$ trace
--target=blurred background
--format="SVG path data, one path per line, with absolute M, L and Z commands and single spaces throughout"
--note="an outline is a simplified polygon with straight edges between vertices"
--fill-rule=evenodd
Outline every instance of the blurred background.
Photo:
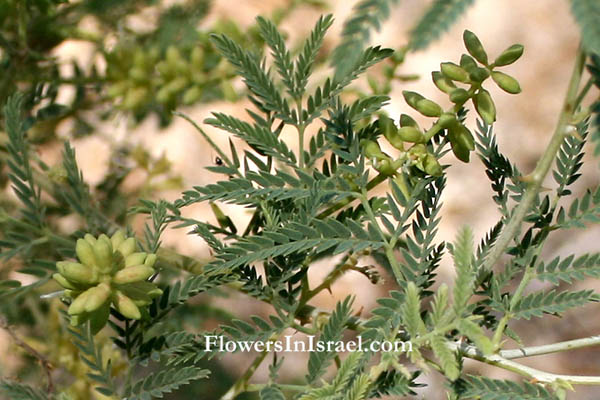
M 139 3 L 133 12 L 125 13 L 113 34 L 102 36 L 111 14 L 90 15 L 75 21 L 80 38 L 62 41 L 51 50 L 62 75 L 77 78 L 77 69 L 105 76 L 109 93 L 100 109 L 81 109 L 76 117 L 60 119 L 49 126 L 35 128 L 40 136 L 39 157 L 51 167 L 61 161 L 62 139 L 69 139 L 77 152 L 77 161 L 89 186 L 100 188 L 125 169 L 117 188 L 130 197 L 106 197 L 107 204 L 147 195 L 175 200 L 185 188 L 223 179 L 203 168 L 215 164 L 217 155 L 187 121 L 169 115 L 172 108 L 185 113 L 199 124 L 215 110 L 247 119 L 245 109 L 253 106 L 241 97 L 243 84 L 231 75 L 233 71 L 203 44 L 204 54 L 193 54 L 194 42 L 186 43 L 188 36 L 179 36 L 186 28 L 203 34 L 193 40 L 207 41 L 204 33 L 215 29 L 228 34 L 246 46 L 259 46 L 254 25 L 256 16 L 277 17 L 292 49 L 297 48 L 321 13 L 332 13 L 336 19 L 326 38 L 322 53 L 332 50 L 340 40 L 341 29 L 355 2 L 337 1 L 310 2 L 281 0 L 209 1 L 165 1 Z M 494 126 L 501 151 L 514 161 L 524 174 L 532 170 L 552 133 L 563 100 L 580 35 L 565 0 L 529 1 L 508 0 L 501 2 L 477 1 L 448 33 L 424 51 L 409 53 L 396 72 L 406 78 L 393 80 L 387 113 L 396 120 L 403 111 L 415 116 L 403 100 L 401 90 L 415 90 L 446 107 L 449 101 L 434 87 L 429 74 L 445 61 L 457 62 L 464 51 L 461 34 L 465 28 L 477 34 L 492 58 L 514 43 L 524 44 L 525 55 L 505 71 L 518 79 L 523 91 L 515 96 L 504 93 L 492 85 L 488 85 L 496 104 L 498 120 Z M 474 157 L 468 166 L 449 156 L 441 160 L 450 165 L 443 203 L 439 240 L 453 240 L 460 226 L 470 225 L 478 242 L 500 218 L 481 162 Z M 511 325 L 528 347 L 598 334 L 600 321 L 594 304 L 559 318 L 550 316 Z M 317 307 L 330 308 L 350 293 L 356 296 L 355 311 L 366 317 L 378 298 L 394 287 L 388 278 L 384 284 L 372 285 L 363 275 L 352 272 L 340 279 L 328 294 L 322 294 L 313 301 Z M 216 399 L 248 367 L 252 357 L 242 354 L 224 356 L 214 366 L 212 378 L 170 399 Z M 430 2 L 404 0 L 392 9 L 388 20 L 370 42 L 398 50 L 407 44 L 409 31 Z M 599 375 L 598 349 L 589 348 L 559 354 L 527 358 L 523 363 L 552 373 Z M 543 252 L 548 261 L 556 256 L 596 251 L 599 229 L 565 231 L 551 236 Z M 199 310 L 210 312 L 220 306 L 243 318 L 252 314 L 267 316 L 272 310 L 238 293 L 225 293 L 221 296 L 200 296 L 194 300 Z M 5 376 L 15 375 L 33 361 L 23 356 L 5 331 L 0 330 L 0 373 Z M 166 231 L 163 244 L 202 259 L 210 257 L 207 245 L 182 229 Z M 159 64 L 165 48 L 174 57 L 202 67 L 204 77 L 177 81 L 182 76 Z M 419 379 L 428 386 L 418 391 L 418 396 L 432 400 L 445 399 L 443 378 L 433 370 Z M 308 354 L 283 354 L 287 360 L 281 372 L 282 380 L 292 381 L 305 371 Z M 586 153 L 585 171 L 575 186 L 575 195 L 598 185 L 597 161 Z M 135 60 L 150 70 L 165 68 L 160 84 L 153 86 L 127 73 Z M 466 370 L 497 378 L 515 378 L 509 372 L 469 360 Z M 238 227 L 244 227 L 251 216 L 242 208 L 223 204 L 222 208 Z M 76 86 L 61 86 L 56 95 L 56 103 L 73 104 L 79 94 Z M 208 204 L 191 206 L 186 212 L 191 218 L 214 220 Z M 600 396 L 600 388 L 579 387 L 568 399 L 590 399 Z M 337 260 L 326 260 L 311 269 L 311 279 L 319 280 Z M 216 143 L 227 149 L 230 135 L 203 125 Z M 451 282 L 454 273 L 447 255 L 439 272 L 440 282 Z M 190 313 L 184 323 L 191 329 L 212 324 Z M 321 65 L 314 77 L 313 86 L 332 71 L 327 65 Z M 62 218 L 59 223 L 66 232 L 79 224 L 75 218 Z M 263 382 L 269 378 L 266 367 L 259 368 L 252 381 Z M 211 87 L 211 80 L 225 76 L 232 78 L 217 87 Z M 144 219 L 140 217 L 130 221 L 138 232 L 142 231 Z M 594 288 L 598 284 L 590 279 L 573 289 Z M 95 126 L 95 135 L 85 133 L 85 123 Z M 108 104 L 117 104 L 118 112 L 105 113 Z M 44 351 L 44 342 L 31 338 L 32 344 Z M 102 40 L 106 53 L 98 53 L 97 41 Z M 382 69 L 375 68 L 368 74 L 377 79 Z M 152 40 L 137 40 L 145 32 Z M 470 126 L 475 129 L 474 116 L 469 114 Z M 51 129 L 55 141 L 44 138 Z M 107 70 L 107 60 L 118 60 Z M 14 273 L 19 280 L 31 279 Z M 199 89 L 190 92 L 191 82 Z M 364 80 L 356 84 L 368 88 Z

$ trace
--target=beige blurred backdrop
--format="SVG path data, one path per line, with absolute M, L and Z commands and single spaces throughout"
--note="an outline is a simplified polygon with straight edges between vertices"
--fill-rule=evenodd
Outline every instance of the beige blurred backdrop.
M 498 120 L 494 127 L 501 151 L 514 161 L 523 173 L 531 171 L 552 133 L 565 92 L 579 38 L 578 30 L 569 11 L 569 2 L 565 0 L 501 1 L 478 0 L 442 39 L 424 51 L 408 55 L 398 73 L 420 75 L 422 79 L 412 82 L 395 82 L 387 112 L 396 120 L 402 111 L 415 116 L 401 97 L 401 90 L 415 90 L 445 106 L 449 105 L 448 99 L 440 94 L 431 81 L 430 72 L 439 68 L 439 63 L 445 61 L 457 62 L 464 51 L 461 32 L 468 28 L 477 34 L 492 58 L 514 42 L 525 46 L 524 56 L 506 71 L 520 80 L 523 92 L 516 96 L 507 94 L 488 84 L 496 103 Z M 151 117 L 134 129 L 126 117 L 122 116 L 102 126 L 104 138 L 92 137 L 75 141 L 79 164 L 85 177 L 92 185 L 99 182 L 107 167 L 109 143 L 124 139 L 142 142 L 158 156 L 164 152 L 184 179 L 186 187 L 206 184 L 224 178 L 205 171 L 203 167 L 213 165 L 216 154 L 187 122 L 177 118 L 166 130 L 159 130 L 157 121 Z M 447 188 L 444 195 L 439 240 L 452 240 L 461 226 L 466 224 L 472 227 L 478 242 L 500 217 L 491 198 L 492 193 L 481 163 L 475 156 L 467 166 L 448 156 L 443 161 L 449 164 Z M 512 325 L 527 345 L 537 345 L 598 334 L 600 330 L 597 305 L 593 304 L 575 313 L 569 313 L 560 319 L 552 316 Z M 366 317 L 375 300 L 394 287 L 389 283 L 373 286 L 359 273 L 347 273 L 332 289 L 332 293 L 318 296 L 316 306 L 329 308 L 349 294 L 356 295 L 355 310 Z M 382 29 L 372 39 L 372 43 L 398 49 L 406 44 L 409 30 L 430 2 L 401 0 Z M 526 364 L 554 373 L 599 375 L 598 349 L 590 348 L 561 354 L 535 357 L 522 361 Z M 268 15 L 272 10 L 285 4 L 284 0 L 255 0 L 237 1 L 215 0 L 210 17 L 202 23 L 206 26 L 220 17 L 232 18 L 245 26 L 252 24 L 256 15 Z M 546 259 L 575 252 L 596 251 L 599 229 L 575 230 L 551 236 L 544 250 Z M 309 7 L 299 7 L 281 26 L 292 44 L 298 43 L 310 30 L 319 13 Z M 191 256 L 208 257 L 208 248 L 201 240 L 181 230 L 168 230 L 163 243 Z M 216 110 L 246 118 L 244 110 L 248 103 L 223 103 L 181 109 L 199 123 Z M 355 2 L 332 1 L 330 10 L 336 19 L 324 46 L 330 50 L 337 44 L 343 23 Z M 231 308 L 243 316 L 253 314 L 266 315 L 271 311 L 239 294 L 232 294 L 230 299 L 216 299 L 217 303 Z M 431 371 L 419 379 L 430 386 L 418 393 L 429 400 L 446 399 L 440 374 Z M 292 379 L 305 372 L 307 355 L 286 355 L 289 364 L 282 371 L 282 379 Z M 575 193 L 598 185 L 597 159 L 589 162 L 583 176 L 577 183 Z M 467 370 L 496 378 L 516 378 L 508 372 L 476 362 L 467 362 Z M 65 59 L 86 57 L 86 47 L 80 43 L 69 43 L 58 49 L 56 55 Z M 238 227 L 246 226 L 249 216 L 242 207 L 222 205 Z M 238 354 L 222 359 L 228 368 L 242 372 L 252 360 Z M 600 397 L 600 389 L 579 387 L 568 399 L 588 399 Z M 336 260 L 327 260 L 311 268 L 311 278 L 316 280 L 327 272 Z M 208 207 L 195 206 L 186 211 L 189 216 L 200 219 L 213 218 Z M 446 255 L 439 275 L 441 281 L 451 282 L 454 272 Z M 204 126 L 217 144 L 227 146 L 229 135 Z M 267 379 L 267 368 L 260 368 L 255 375 L 256 382 Z M 165 198 L 172 200 L 178 197 L 179 191 L 162 193 Z M 598 286 L 597 282 L 590 280 L 575 289 Z M 145 177 L 141 175 L 127 183 L 138 186 Z M 55 153 L 49 150 L 44 156 L 51 160 Z M 470 114 L 471 128 L 475 129 L 472 112 Z M 0 340 L 0 347 L 8 346 L 4 340 Z M 546 186 L 554 187 L 550 179 Z

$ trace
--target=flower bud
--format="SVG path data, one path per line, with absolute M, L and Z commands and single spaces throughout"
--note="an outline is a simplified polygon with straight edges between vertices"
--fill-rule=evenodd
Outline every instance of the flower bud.
M 407 126 L 399 129 L 398 131 L 398 135 L 401 140 L 405 142 L 414 143 L 424 143 L 424 136 L 422 132 L 418 129 L 411 126 Z
M 484 120 L 486 124 L 491 125 L 495 122 L 496 118 L 496 111 L 494 103 L 488 91 L 482 88 L 481 88 L 476 95 L 473 100 L 476 110 L 480 117 Z
M 401 114 L 400 119 L 400 126 L 403 127 L 413 127 L 419 129 L 420 129 L 419 125 L 418 124 L 413 118 L 406 114 Z
M 408 105 L 416 109 L 417 103 L 419 101 L 425 99 L 423 96 L 416 92 L 410 91 L 406 91 L 406 90 L 402 92 L 402 93 L 405 100 Z
M 477 67 L 475 68 L 469 72 L 469 76 L 472 81 L 477 82 L 482 82 L 490 76 L 490 72 L 485 68 Z
M 190 59 L 192 66 L 196 69 L 200 69 L 203 67 L 204 61 L 204 51 L 201 47 L 197 46 L 192 50 L 190 57 Z
M 469 82 L 469 77 L 468 73 L 464 69 L 457 65 L 451 62 L 445 62 L 441 64 L 441 71 L 444 76 L 452 80 L 467 83 Z
M 508 65 L 513 63 L 519 59 L 523 53 L 524 47 L 519 44 L 515 44 L 508 48 L 498 56 L 494 62 L 494 66 L 503 66 Z
M 456 122 L 456 117 L 454 114 L 450 113 L 443 113 L 440 117 L 438 123 L 442 128 L 446 128 L 450 126 L 454 123 Z
M 147 253 L 143 252 L 137 252 L 129 255 L 125 258 L 125 266 L 126 268 L 131 266 L 143 264 L 147 257 Z
M 443 111 L 441 107 L 436 103 L 430 100 L 426 99 L 418 100 L 416 109 L 422 114 L 429 117 L 439 117 Z
M 106 302 L 110 295 L 111 291 L 110 287 L 106 283 L 102 283 L 97 286 L 91 288 L 87 290 L 84 294 L 89 293 L 85 302 L 84 311 L 90 313 L 96 310 L 102 306 Z
M 466 54 L 462 54 L 459 64 L 465 71 L 470 72 L 478 67 L 476 62 L 473 58 Z
M 468 129 L 463 125 L 457 122 L 457 123 L 451 126 L 448 131 L 448 139 L 450 140 L 453 152 L 458 159 L 464 162 L 469 162 L 470 155 L 470 151 L 474 150 L 474 139 L 472 135 Z
M 487 65 L 488 63 L 488 57 L 484 49 L 482 44 L 475 34 L 469 30 L 465 30 L 463 34 L 463 39 L 465 46 L 470 54 L 482 64 Z
M 107 273 L 111 271 L 112 267 L 113 258 L 112 257 L 112 246 L 110 240 L 106 235 L 101 235 L 96 242 L 93 248 L 98 270 L 103 273 Z
M 98 274 L 95 269 L 95 268 L 78 263 L 65 261 L 57 262 L 57 268 L 62 276 L 71 281 L 76 283 L 87 284 L 92 284 L 97 283 L 98 279 Z
M 202 94 L 202 90 L 199 86 L 195 85 L 186 90 L 184 93 L 182 100 L 183 104 L 188 105 L 192 104 L 199 100 L 201 98 Z
M 129 237 L 122 243 L 118 246 L 117 251 L 119 251 L 125 258 L 136 251 L 136 241 L 134 237 Z
M 63 276 L 59 273 L 52 274 L 52 278 L 64 288 L 67 289 L 76 290 L 77 288 L 72 284 Z
M 463 103 L 468 100 L 470 96 L 467 90 L 466 90 L 462 88 L 457 88 L 451 92 L 449 97 L 451 102 L 458 104 Z
M 141 314 L 138 307 L 131 299 L 119 291 L 116 291 L 113 301 L 117 309 L 124 317 L 132 319 L 141 319 Z
M 441 176 L 443 171 L 441 166 L 435 156 L 430 153 L 426 155 L 424 162 L 424 171 L 428 174 L 432 176 Z
M 93 268 L 96 264 L 96 262 L 92 245 L 90 244 L 88 240 L 78 239 L 76 245 L 76 253 L 79 260 L 84 264 Z
M 126 238 L 125 234 L 123 230 L 120 229 L 114 233 L 110 238 L 112 247 L 113 249 L 117 249 L 122 242 L 125 241 Z
M 71 304 L 68 309 L 68 314 L 70 315 L 74 315 L 83 313 L 85 308 L 85 305 L 90 295 L 89 289 L 88 289 L 75 298 Z
M 385 176 L 391 176 L 395 174 L 396 170 L 389 159 L 385 159 L 379 163 L 375 166 L 375 169 Z
M 513 94 L 517 94 L 521 92 L 520 86 L 517 80 L 509 75 L 496 71 L 492 71 L 492 78 L 500 88 L 509 93 Z
M 433 71 L 432 74 L 432 79 L 434 83 L 441 91 L 445 93 L 449 93 L 456 88 L 456 87 L 452 81 L 444 76 L 440 71 Z
M 145 265 L 138 265 L 134 266 L 128 267 L 115 273 L 113 278 L 113 282 L 117 284 L 124 284 L 131 283 L 139 281 L 143 281 L 150 277 L 155 272 L 154 269 Z
M 153 267 L 157 259 L 157 255 L 153 253 L 147 255 L 145 260 L 143 264 L 149 267 Z
M 372 158 L 379 159 L 388 159 L 385 155 L 381 150 L 377 142 L 371 140 L 367 140 L 363 139 L 361 142 L 365 156 L 370 159 Z
M 88 233 L 86 234 L 85 234 L 84 238 L 90 245 L 94 246 L 96 242 L 96 238 L 92 235 Z

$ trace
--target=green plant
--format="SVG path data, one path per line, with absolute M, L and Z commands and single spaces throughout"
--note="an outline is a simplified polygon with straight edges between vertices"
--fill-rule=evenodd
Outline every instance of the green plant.
M 345 39 L 327 60 L 337 66 L 332 76 L 315 85 L 312 73 L 325 61 L 319 55 L 333 16 L 321 16 L 297 52 L 290 51 L 277 25 L 264 17 L 256 18 L 256 39 L 242 45 L 223 32 L 202 39 L 202 51 L 218 53 L 230 64 L 217 79 L 222 85 L 235 75 L 242 78 L 253 106 L 247 120 L 217 112 L 203 122 L 239 138 L 247 147 L 218 148 L 201 126 L 182 113 L 174 113 L 190 121 L 218 155 L 219 162 L 207 169 L 226 178 L 187 190 L 175 201 L 140 199 L 128 213 L 148 215 L 142 241 L 124 233 L 124 207 L 112 215 L 93 199 L 68 141 L 64 146 L 61 180 L 36 158 L 26 134 L 33 122 L 27 97 L 17 93 L 7 98 L 5 110 L 7 176 L 20 202 L 12 211 L 2 209 L 2 260 L 19 260 L 20 272 L 37 277 L 28 286 L 7 278 L 0 282 L 0 295 L 7 303 L 34 302 L 35 312 L 72 324 L 59 337 L 70 335 L 90 373 L 83 379 L 108 398 L 147 399 L 160 398 L 181 386 L 209 378 L 219 352 L 211 348 L 217 336 L 233 349 L 240 350 L 239 342 L 263 343 L 250 367 L 217 398 L 233 399 L 245 393 L 257 393 L 261 399 L 365 399 L 386 396 L 417 396 L 423 373 L 439 372 L 445 379 L 448 399 L 564 399 L 575 384 L 599 385 L 600 377 L 561 375 L 533 369 L 513 359 L 596 345 L 598 336 L 527 348 L 510 325 L 515 321 L 562 313 L 600 299 L 592 290 L 547 289 L 531 290 L 533 280 L 557 285 L 600 276 L 599 254 L 587 254 L 546 261 L 540 255 L 549 236 L 556 231 L 599 221 L 600 190 L 595 189 L 565 204 L 582 166 L 584 146 L 589 137 L 599 149 L 600 103 L 597 90 L 600 80 L 600 39 L 594 20 L 600 12 L 593 0 L 573 0 L 573 11 L 582 27 L 583 45 L 579 48 L 557 126 L 534 171 L 524 176 L 500 150 L 492 127 L 498 116 L 489 88 L 493 83 L 509 94 L 521 92 L 518 81 L 501 70 L 521 57 L 524 47 L 514 44 L 493 58 L 473 32 L 466 30 L 462 39 L 467 50 L 458 63 L 442 62 L 431 78 L 452 104 L 448 109 L 414 91 L 402 92 L 408 106 L 433 122 L 425 129 L 410 114 L 388 115 L 382 110 L 396 76 L 395 71 L 409 51 L 423 48 L 439 36 L 473 1 L 436 0 L 415 27 L 409 44 L 394 54 L 392 49 L 365 46 L 371 32 L 389 13 L 390 1 L 362 0 L 344 28 Z M 152 102 L 146 94 L 164 83 L 155 100 L 175 107 L 174 99 L 194 100 L 203 68 L 199 47 L 190 50 L 190 71 L 180 52 L 169 46 L 157 81 L 146 79 L 160 53 L 124 47 L 126 67 L 115 60 L 107 90 L 114 97 L 124 96 L 121 107 L 133 111 Z M 449 160 L 475 164 L 473 153 L 484 164 L 500 214 L 499 220 L 478 245 L 470 227 L 459 228 L 452 244 L 438 239 L 438 228 Z M 269 305 L 272 314 L 241 319 L 221 310 L 223 323 L 214 330 L 191 331 L 183 322 L 193 312 L 191 298 L 201 293 L 214 294 L 219 290 L 236 291 Z M 340 300 L 332 311 L 315 308 L 313 299 L 349 271 L 357 271 L 375 285 L 385 274 L 395 286 L 364 319 L 353 314 L 353 297 Z M 277 345 L 290 330 L 318 338 L 321 343 L 339 342 L 348 335 L 359 337 L 366 351 L 353 351 L 344 356 L 337 347 L 311 352 L 302 377 L 283 383 L 278 375 L 285 360 L 278 356 Z M 162 247 L 160 238 L 169 226 L 188 230 L 209 245 L 213 256 L 207 263 Z M 14 399 L 78 398 L 76 393 L 54 387 L 49 371 L 47 392 L 3 378 L 0 391 Z M 524 383 L 465 373 L 463 362 L 467 357 L 522 375 Z M 371 67 L 387 62 L 382 85 L 372 80 L 369 93 L 349 88 Z M 243 231 L 222 211 L 217 202 L 242 205 L 253 215 Z M 436 272 L 445 253 L 450 255 L 457 275 L 451 285 L 437 283 Z M 51 277 L 67 290 L 58 294 L 64 307 L 39 306 L 36 296 L 56 286 Z M 75 212 L 81 217 L 81 229 L 66 234 L 55 228 L 55 217 Z M 198 203 L 210 203 L 216 223 L 186 217 L 187 208 Z M 318 284 L 309 281 L 309 273 L 317 260 L 339 260 Z M 256 368 L 271 359 L 268 382 L 250 383 Z M 115 343 L 119 351 L 107 361 L 101 343 Z M 281 136 L 287 126 L 297 134 L 296 149 Z M 403 345 L 380 353 L 371 345 L 390 342 Z M 556 187 L 542 192 L 542 183 L 551 170 Z M 48 370 L 46 355 L 22 346 Z M 477 127 L 469 127 L 465 117 L 469 111 L 478 114 Z M 258 53 L 246 47 L 265 43 L 269 55 Z M 506 349 L 508 337 L 518 342 L 519 349 Z M 370 257 L 382 267 L 361 266 Z M 591 76 L 581 85 L 586 61 Z M 380 146 L 387 142 L 395 152 L 387 155 Z M 513 294 L 510 283 L 518 282 Z

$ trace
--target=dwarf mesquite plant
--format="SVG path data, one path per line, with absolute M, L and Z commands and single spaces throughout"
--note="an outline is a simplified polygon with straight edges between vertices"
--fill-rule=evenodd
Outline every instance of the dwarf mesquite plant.
M 362 1 L 344 29 L 344 40 L 333 53 L 334 75 L 317 84 L 311 80 L 332 15 L 322 16 L 294 56 L 274 22 L 258 17 L 256 27 L 269 52 L 263 56 L 245 48 L 225 34 L 212 34 L 211 43 L 243 80 L 253 107 L 246 120 L 216 112 L 203 122 L 237 137 L 245 146 L 218 147 L 199 124 L 179 112 L 195 126 L 218 155 L 218 164 L 207 168 L 218 176 L 214 183 L 188 189 L 175 202 L 143 200 L 131 212 L 150 215 L 141 240 L 106 218 L 93 202 L 69 143 L 64 146 L 65 187 L 60 192 L 35 165 L 26 134 L 30 122 L 23 118 L 23 97 L 16 93 L 5 104 L 9 178 L 22 205 L 19 214 L 2 213 L 3 223 L 12 228 L 2 235 L 2 258 L 20 258 L 23 272 L 39 278 L 28 286 L 14 280 L 2 280 L 3 298 L 31 298 L 57 284 L 65 336 L 72 338 L 89 370 L 87 378 L 104 397 L 135 399 L 159 398 L 181 386 L 209 379 L 219 353 L 210 342 L 219 335 L 225 343 L 250 342 L 264 344 L 248 368 L 224 393 L 202 392 L 206 398 L 234 399 L 246 391 L 262 399 L 366 399 L 390 396 L 411 398 L 423 390 L 422 374 L 440 373 L 445 379 L 447 399 L 564 399 L 577 384 L 600 385 L 600 377 L 560 375 L 528 367 L 513 359 L 596 345 L 598 336 L 531 347 L 510 326 L 515 321 L 562 313 L 600 299 L 592 290 L 533 289 L 534 280 L 557 285 L 600 276 L 600 258 L 597 253 L 543 260 L 540 253 L 552 232 L 600 221 L 600 190 L 592 189 L 572 200 L 571 185 L 579 178 L 587 136 L 598 146 L 600 60 L 597 53 L 600 40 L 593 19 L 599 13 L 593 1 L 573 1 L 573 11 L 583 27 L 583 45 L 579 48 L 556 128 L 533 172 L 524 175 L 499 149 L 492 127 L 498 116 L 488 85 L 496 85 L 512 96 L 521 91 L 518 81 L 501 69 L 519 60 L 525 49 L 516 43 L 497 55 L 489 55 L 475 34 L 467 29 L 462 36 L 466 50 L 458 63 L 444 62 L 431 75 L 434 85 L 448 97 L 448 109 L 414 91 L 402 92 L 409 111 L 398 116 L 386 114 L 381 108 L 391 99 L 377 90 L 353 98 L 346 89 L 373 65 L 387 62 L 384 88 L 394 79 L 394 72 L 408 51 L 421 48 L 437 37 L 471 2 L 437 0 L 414 30 L 410 45 L 397 52 L 377 46 L 363 48 L 370 35 L 361 15 L 373 15 L 375 26 L 388 15 L 388 2 Z M 453 160 L 466 163 L 483 162 L 501 218 L 478 242 L 469 227 L 457 228 L 456 240 L 448 244 L 437 236 L 441 215 L 441 198 Z M 192 331 L 181 322 L 192 315 L 201 320 L 206 309 L 190 303 L 192 296 L 234 290 L 271 306 L 269 318 L 225 315 L 223 324 L 211 331 Z M 364 274 L 366 286 L 387 278 L 395 287 L 371 310 L 356 315 L 353 296 L 340 300 L 332 310 L 317 309 L 313 299 L 349 270 Z M 344 354 L 336 345 L 311 352 L 304 372 L 290 383 L 278 377 L 284 362 L 275 344 L 291 334 L 313 336 L 323 343 L 337 343 L 352 333 L 360 338 L 361 350 Z M 2 380 L 0 389 L 14 399 L 74 399 L 68 391 L 55 387 L 47 358 L 22 341 L 20 345 L 42 363 L 48 378 L 47 391 L 14 381 Z M 161 237 L 168 226 L 187 230 L 209 246 L 214 256 L 206 263 L 161 247 Z M 55 196 L 92 224 L 67 236 L 53 232 L 43 194 Z M 463 361 L 470 358 L 522 375 L 522 383 L 465 373 Z M 219 202 L 244 206 L 253 215 L 243 230 L 220 209 Z M 452 259 L 456 277 L 450 285 L 436 283 L 436 270 L 446 253 Z M 186 208 L 198 203 L 210 203 L 216 223 L 186 217 Z M 108 361 L 96 341 L 108 330 L 119 352 Z M 330 271 L 319 283 L 308 278 L 316 260 L 330 260 Z M 268 382 L 250 382 L 256 368 L 270 362 Z M 281 137 L 285 127 L 295 130 L 298 139 L 296 149 Z M 379 353 L 370 345 L 387 342 L 404 344 Z M 556 187 L 542 192 L 542 183 L 551 170 Z M 417 124 L 413 111 L 432 119 L 429 127 Z M 466 123 L 467 112 L 477 113 L 476 127 Z M 173 280 L 172 270 L 186 270 L 190 274 Z M 387 155 L 380 146 L 387 141 L 395 153 Z M 581 84 L 587 60 L 590 79 Z M 518 348 L 508 348 L 507 338 L 515 340 Z M 596 96 L 590 107 L 584 100 Z M 364 264 L 374 259 L 379 266 Z

